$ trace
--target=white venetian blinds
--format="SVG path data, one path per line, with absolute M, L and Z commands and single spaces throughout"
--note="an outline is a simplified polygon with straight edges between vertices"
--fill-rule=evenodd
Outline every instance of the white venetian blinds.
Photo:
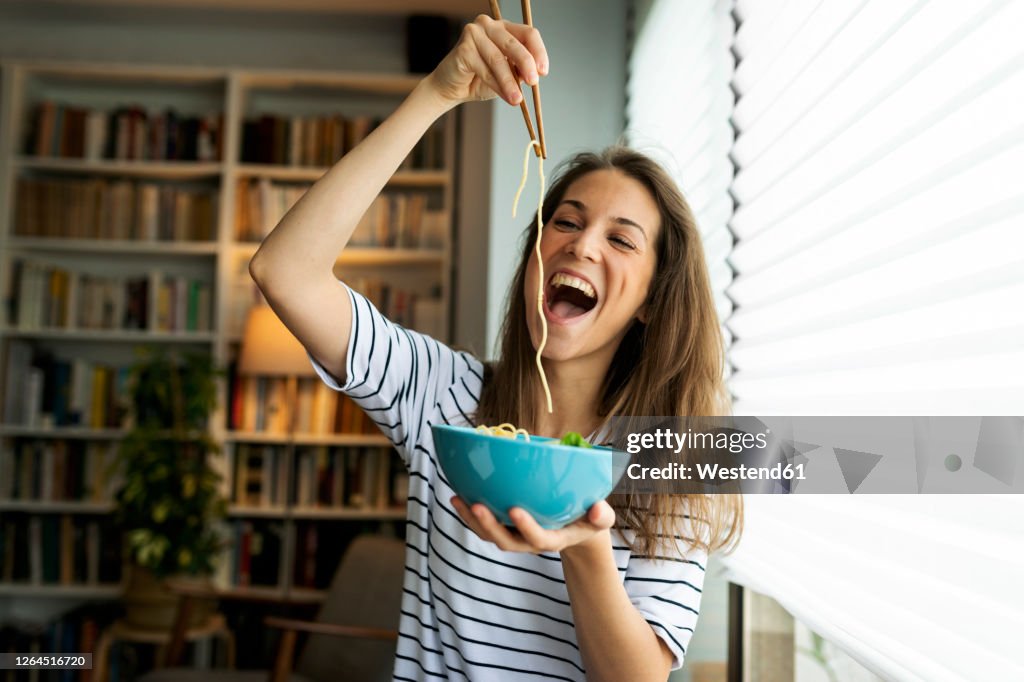
M 725 560 L 729 580 L 770 596 L 810 628 L 837 645 L 883 679 L 904 682 L 965 682 L 1024 679 L 1024 664 L 1019 657 L 1020 634 L 1024 629 L 1024 592 L 1019 584 L 1024 567 L 1024 516 L 1018 495 L 968 496 L 932 495 L 908 496 L 756 495 L 745 498 L 745 530 L 737 552 Z
M 703 168 L 735 174 L 728 185 L 736 210 L 724 212 L 736 242 L 727 258 L 736 276 L 719 275 L 732 302 L 719 305 L 733 338 L 730 353 L 735 412 L 742 414 L 1024 414 L 1024 40 L 1024 2 L 1017 0 L 662 0 L 635 3 L 637 22 L 628 93 L 632 141 L 655 138 L 675 156 L 682 188 L 693 198 Z M 725 560 L 731 580 L 773 596 L 805 623 L 888 680 L 1024 679 L 1017 634 L 1023 631 L 1024 501 L 1018 496 L 797 496 L 747 496 L 747 524 L 738 551 Z M 730 118 L 736 137 L 723 152 L 718 134 Z M 714 29 L 734 25 L 728 41 Z M 720 224 L 701 218 L 710 235 Z
M 730 224 L 738 240 L 730 259 L 738 274 L 728 292 L 737 308 L 727 323 L 736 337 L 730 352 L 736 412 L 751 414 L 1024 414 L 1024 64 L 1024 2 L 936 0 L 737 0 L 735 144 L 731 154 L 738 170 L 731 189 L 738 205 Z M 739 549 L 727 562 L 732 580 L 771 595 L 797 616 L 887 680 L 939 681 L 1024 678 L 1015 637 L 1024 627 L 1022 500 L 1017 496 L 747 497 L 747 526 Z
M 733 210 L 728 190 L 735 171 L 728 155 L 734 139 L 729 120 L 734 99 L 729 84 L 735 62 L 730 50 L 734 27 L 728 0 L 693 0 L 661 2 L 649 1 L 634 3 L 634 36 L 627 89 L 627 133 L 629 145 L 659 160 L 679 184 L 693 210 L 702 236 L 719 317 L 724 322 L 732 312 L 732 304 L 724 292 L 732 281 L 732 271 L 726 260 L 732 248 L 732 238 L 727 226 Z
M 729 260 L 739 273 L 727 292 L 738 308 L 727 323 L 736 338 L 731 351 L 736 412 L 752 414 L 881 413 L 1024 414 L 1024 95 L 1023 1 L 962 2 L 957 0 L 738 0 L 734 9 L 739 21 L 734 47 L 739 60 L 733 80 L 738 99 L 732 117 L 738 133 L 731 155 L 738 168 L 731 190 L 738 204 L 730 225 L 739 240 Z

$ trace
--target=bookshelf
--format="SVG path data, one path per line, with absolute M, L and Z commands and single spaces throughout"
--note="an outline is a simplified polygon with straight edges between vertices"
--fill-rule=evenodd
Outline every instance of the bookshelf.
M 320 598 L 348 538 L 366 530 L 403 533 L 405 470 L 387 440 L 317 380 L 299 381 L 299 431 L 294 438 L 294 458 L 286 462 L 280 387 L 270 379 L 239 378 L 233 371 L 247 309 L 262 300 L 246 269 L 260 241 L 299 196 L 410 92 L 419 78 L 405 75 L 68 63 L 0 60 L 0 341 L 0 478 L 13 477 L 0 487 L 0 596 L 110 599 L 122 593 L 123 581 L 111 519 L 111 485 L 94 473 L 124 435 L 124 381 L 137 344 L 158 344 L 208 352 L 225 372 L 210 429 L 224 451 L 216 461 L 230 509 L 222 531 L 233 546 L 215 581 L 238 592 L 310 602 Z M 335 272 L 402 323 L 450 341 L 453 236 L 455 121 L 451 114 L 437 124 L 392 178 L 335 264 Z M 38 539 L 41 552 L 14 561 L 13 545 Z

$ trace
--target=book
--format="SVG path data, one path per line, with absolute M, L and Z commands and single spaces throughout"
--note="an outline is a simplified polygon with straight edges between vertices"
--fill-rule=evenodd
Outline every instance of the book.
M 250 584 L 256 586 L 277 586 L 281 578 L 279 569 L 281 561 L 283 526 L 278 523 L 261 523 L 253 522 L 250 543 Z
M 253 528 L 251 522 L 246 520 L 238 523 L 238 573 L 237 584 L 241 586 L 249 586 L 251 577 L 251 556 Z
M 3 419 L 4 423 L 19 425 L 28 425 L 30 421 L 29 415 L 30 407 L 26 398 L 28 394 L 28 375 L 33 357 L 32 346 L 26 341 L 18 339 L 12 339 L 6 344 L 4 380 L 4 404 Z

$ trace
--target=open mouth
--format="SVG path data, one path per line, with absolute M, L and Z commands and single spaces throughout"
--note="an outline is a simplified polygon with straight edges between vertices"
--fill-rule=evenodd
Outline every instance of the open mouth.
M 556 272 L 549 280 L 545 294 L 546 305 L 552 317 L 562 320 L 570 320 L 584 315 L 589 312 L 596 306 L 598 299 L 596 291 L 590 283 L 578 277 L 562 272 Z

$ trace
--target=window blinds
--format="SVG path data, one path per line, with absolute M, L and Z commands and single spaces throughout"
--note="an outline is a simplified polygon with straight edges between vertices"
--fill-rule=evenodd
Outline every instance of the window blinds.
M 656 158 L 672 174 L 691 206 L 701 233 L 719 317 L 724 322 L 730 315 L 734 306 L 725 293 L 734 276 L 727 260 L 733 241 L 727 225 L 733 211 L 729 188 L 735 171 L 728 155 L 734 139 L 730 119 L 734 99 L 729 84 L 735 62 L 730 50 L 734 27 L 729 0 L 688 0 L 684 2 L 636 2 L 634 9 L 634 37 L 627 88 L 627 136 L 629 145 Z
M 1019 180 L 1024 157 L 1024 45 L 1017 36 L 1024 19 L 1024 3 L 1011 1 L 901 0 L 737 1 L 735 143 L 731 154 L 738 168 L 731 190 L 738 204 L 730 225 L 738 240 L 729 260 L 738 273 L 728 292 L 737 307 L 727 326 L 734 332 L 731 385 L 738 414 L 1024 414 L 1024 184 Z M 771 595 L 801 620 L 887 680 L 1024 679 L 1014 633 L 1024 631 L 1024 530 L 1022 500 L 1017 496 L 948 496 L 746 497 L 747 527 L 737 553 L 726 560 L 731 580 Z
M 727 258 L 736 276 L 726 278 L 726 327 L 735 335 L 730 350 L 735 412 L 742 414 L 1024 414 L 1024 129 L 1024 44 L 1017 35 L 1024 22 L 1024 2 L 1012 0 L 738 0 L 720 3 L 664 0 L 636 3 L 637 28 L 630 68 L 628 111 L 632 128 L 661 141 L 680 167 L 734 169 L 729 189 L 736 206 L 726 219 L 736 241 Z M 738 551 L 724 560 L 731 580 L 772 596 L 802 621 L 887 680 L 1024 679 L 1017 634 L 1024 630 L 1024 529 L 1020 496 L 892 496 L 747 496 L 746 527 Z M 736 95 L 719 100 L 736 130 L 726 158 L 716 157 L 709 95 L 730 84 Z M 708 39 L 717 20 L 730 27 L 735 19 L 728 58 Z M 682 171 L 680 183 L 690 193 L 693 178 Z
M 738 168 L 731 190 L 738 204 L 730 225 L 739 240 L 729 260 L 739 273 L 727 292 L 738 308 L 727 324 L 737 338 L 731 349 L 735 408 L 741 413 L 910 413 L 1023 414 L 1024 408 L 1024 185 L 1019 178 L 1024 159 L 1024 45 L 1017 34 L 1024 23 L 1024 3 L 1008 1 L 966 3 L 949 0 L 788 1 L 739 0 L 735 9 L 740 22 L 734 46 L 739 62 L 733 82 L 738 98 L 732 118 L 738 134 L 731 154 Z
M 884 679 L 914 682 L 956 682 L 1024 679 L 1024 665 L 1019 658 L 1020 634 L 1024 629 L 1024 594 L 1019 585 L 1024 568 L 1024 516 L 1017 496 L 835 496 L 815 495 L 781 496 L 746 496 L 746 527 L 737 552 L 725 560 L 729 580 L 773 597 L 790 613 Z

